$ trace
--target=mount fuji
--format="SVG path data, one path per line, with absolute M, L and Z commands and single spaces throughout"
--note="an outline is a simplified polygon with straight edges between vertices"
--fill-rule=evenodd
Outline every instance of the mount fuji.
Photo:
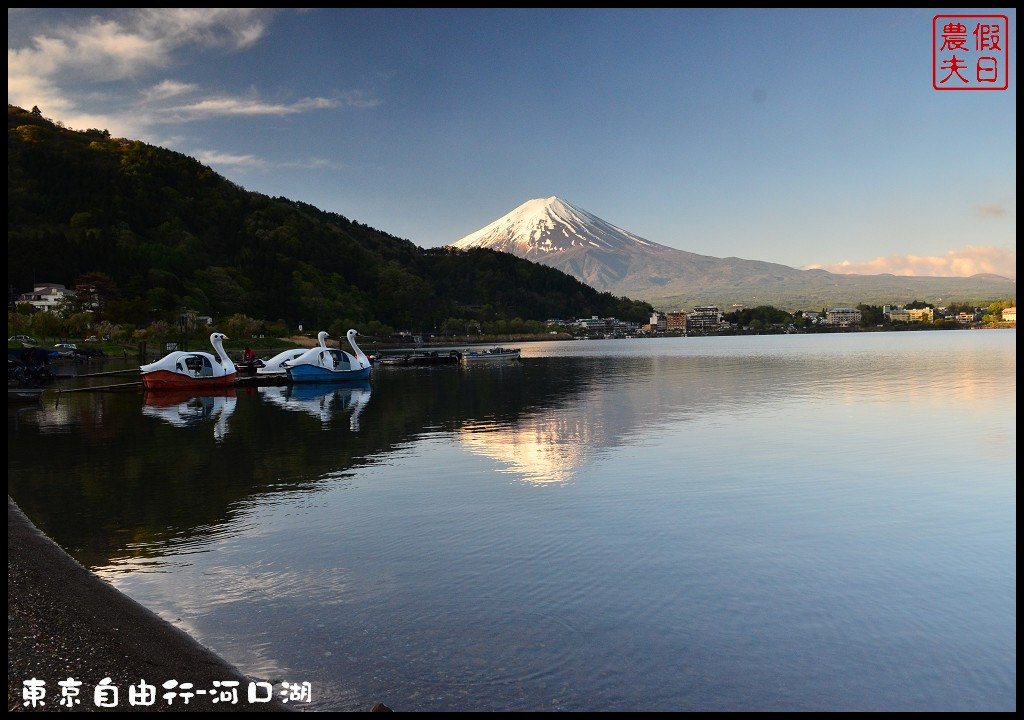
M 821 270 L 802 270 L 771 262 L 701 255 L 665 246 L 638 236 L 554 196 L 529 200 L 502 217 L 451 245 L 459 249 L 487 248 L 508 253 L 561 270 L 599 290 L 643 300 L 667 309 L 706 304 L 722 306 L 771 304 L 787 309 L 818 309 L 825 305 L 906 303 L 916 299 L 939 303 L 989 301 L 1015 296 L 1015 281 L 995 275 L 979 275 L 968 278 L 915 277 L 887 275 L 840 275 Z

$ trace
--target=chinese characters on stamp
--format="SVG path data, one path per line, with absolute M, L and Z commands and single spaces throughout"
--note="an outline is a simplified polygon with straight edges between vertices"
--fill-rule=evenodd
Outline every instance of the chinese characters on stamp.
M 933 87 L 937 90 L 1007 90 L 1009 81 L 1008 52 L 1008 17 L 1004 15 L 969 15 L 936 15 L 933 19 Z

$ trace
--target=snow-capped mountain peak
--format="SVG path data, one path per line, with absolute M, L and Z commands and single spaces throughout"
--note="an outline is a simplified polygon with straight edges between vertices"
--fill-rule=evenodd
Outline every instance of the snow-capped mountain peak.
M 638 247 L 658 247 L 657 245 L 613 225 L 555 196 L 529 200 L 499 219 L 454 243 L 454 247 L 461 249 L 483 247 L 515 254 L 524 257 L 531 257 L 578 248 L 593 248 L 609 250 L 624 250 Z

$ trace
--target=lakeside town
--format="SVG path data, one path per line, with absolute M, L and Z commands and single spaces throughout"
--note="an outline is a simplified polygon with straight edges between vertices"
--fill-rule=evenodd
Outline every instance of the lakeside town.
M 888 329 L 958 329 L 990 326 L 1015 327 L 1016 309 L 1014 301 L 994 302 L 987 307 L 953 306 L 936 308 L 926 303 L 913 303 L 907 307 L 891 305 L 826 308 L 820 311 L 801 311 L 790 313 L 771 306 L 748 308 L 739 307 L 727 312 L 716 306 L 697 306 L 691 311 L 653 312 L 648 323 L 640 325 L 613 318 L 594 317 L 568 321 L 549 318 L 547 325 L 561 328 L 575 337 L 623 338 L 632 337 L 804 333 Z
M 658 334 L 692 334 L 809 332 L 863 329 L 906 329 L 910 327 L 951 329 L 989 325 L 1015 325 L 1016 317 L 1015 302 L 1007 301 L 994 303 L 986 307 L 959 306 L 937 307 L 920 301 L 907 306 L 886 305 L 882 306 L 860 305 L 856 307 L 835 307 L 814 311 L 807 310 L 790 313 L 771 306 L 760 306 L 753 308 L 738 308 L 725 312 L 715 306 L 697 306 L 692 311 L 654 312 L 649 322 L 640 328 L 641 333 Z
M 646 324 L 609 317 L 567 319 L 551 318 L 544 322 L 517 320 L 499 320 L 493 323 L 451 317 L 438 328 L 397 330 L 375 323 L 373 327 L 360 328 L 360 333 L 400 344 L 422 344 L 456 338 L 485 341 L 506 337 L 531 335 L 597 339 L 750 334 L 777 334 L 922 329 L 961 329 L 987 327 L 1016 327 L 1016 300 L 1004 300 L 984 307 L 957 303 L 940 307 L 918 300 L 905 306 L 865 304 L 789 312 L 769 305 L 753 307 L 734 306 L 729 311 L 712 305 L 695 306 L 692 310 L 654 311 Z M 301 325 L 294 331 L 240 315 L 218 320 L 184 309 L 176 328 L 162 319 L 145 327 L 93 320 L 101 306 L 93 287 L 68 288 L 58 283 L 39 283 L 30 292 L 10 296 L 8 322 L 9 342 L 30 340 L 32 336 L 82 339 L 88 342 L 168 341 L 174 335 L 227 324 L 238 337 L 276 337 L 305 331 Z

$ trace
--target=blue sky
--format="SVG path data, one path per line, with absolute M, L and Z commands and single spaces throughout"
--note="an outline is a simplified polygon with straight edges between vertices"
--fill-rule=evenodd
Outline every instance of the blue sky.
M 649 240 L 693 252 L 837 269 L 908 274 L 965 274 L 993 272 L 1016 277 L 1016 19 L 1015 10 L 650 10 L 26 9 L 8 11 L 9 101 L 77 129 L 100 128 L 190 154 L 246 189 L 308 202 L 429 247 L 454 242 L 535 197 L 558 196 Z M 946 93 L 932 88 L 932 17 L 960 12 L 1009 16 L 1009 90 Z

